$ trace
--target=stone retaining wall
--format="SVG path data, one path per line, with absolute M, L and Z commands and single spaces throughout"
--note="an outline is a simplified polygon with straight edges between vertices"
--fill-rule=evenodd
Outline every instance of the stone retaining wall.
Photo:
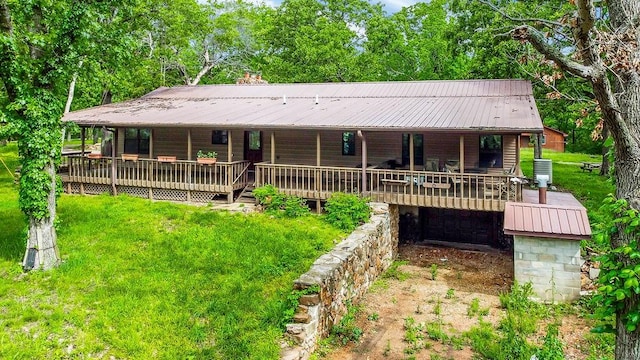
M 544 238 L 537 238 L 515 235 L 514 240 L 514 279 L 521 284 L 531 282 L 536 296 L 541 300 L 547 302 L 563 302 L 576 300 L 580 297 L 581 283 L 581 269 L 580 240 Z
M 347 311 L 347 302 L 355 303 L 362 297 L 380 274 L 390 266 L 397 253 L 398 239 L 398 206 L 376 203 L 372 204 L 373 214 L 370 221 L 357 229 L 331 251 L 316 260 L 309 271 L 294 281 L 294 288 L 300 290 L 315 286 L 319 286 L 319 293 L 301 296 L 298 310 L 294 317 L 294 323 L 287 325 L 286 335 L 294 345 L 284 346 L 280 359 L 292 360 L 307 359 L 314 350 L 319 339 L 328 335 L 333 325 L 338 323 Z

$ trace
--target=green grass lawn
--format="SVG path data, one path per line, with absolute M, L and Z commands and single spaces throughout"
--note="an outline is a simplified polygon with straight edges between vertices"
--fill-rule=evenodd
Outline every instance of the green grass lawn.
M 0 326 L 0 358 L 25 359 L 68 358 L 186 359 L 277 359 L 287 295 L 291 291 L 292 281 L 307 269 L 318 256 L 332 247 L 342 234 L 313 216 L 295 220 L 282 220 L 259 214 L 248 216 L 162 202 L 154 202 L 123 196 L 62 196 L 59 202 L 59 243 L 63 264 L 53 271 L 22 274 L 20 266 L 25 244 L 22 234 L 26 223 L 17 206 L 17 190 L 8 172 L 4 169 L 0 177 Z M 0 157 L 12 167 L 17 164 L 14 144 L 0 149 Z

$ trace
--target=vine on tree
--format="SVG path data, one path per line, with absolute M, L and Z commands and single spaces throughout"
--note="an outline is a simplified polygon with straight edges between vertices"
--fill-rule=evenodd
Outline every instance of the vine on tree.
M 596 258 L 601 262 L 601 270 L 598 280 L 600 286 L 594 300 L 602 305 L 598 307 L 597 315 L 607 323 L 595 329 L 600 332 L 614 332 L 611 319 L 617 314 L 621 314 L 626 305 L 627 300 L 640 293 L 640 249 L 638 241 L 640 234 L 640 217 L 638 211 L 630 207 L 627 201 L 623 199 L 617 199 L 611 194 L 604 202 L 603 208 L 613 215 L 613 219 L 607 223 L 601 225 L 601 229 L 596 233 L 596 240 L 602 243 L 610 241 L 612 237 L 617 236 L 620 226 L 624 228 L 625 233 L 632 235 L 634 240 L 624 245 L 614 248 L 609 252 Z M 638 329 L 640 325 L 640 307 L 636 306 L 625 315 L 621 319 L 627 331 L 632 332 Z

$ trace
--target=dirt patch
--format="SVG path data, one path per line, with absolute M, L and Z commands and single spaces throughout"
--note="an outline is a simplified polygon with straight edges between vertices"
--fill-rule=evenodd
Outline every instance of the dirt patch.
M 378 281 L 361 303 L 357 324 L 364 332 L 360 341 L 332 351 L 323 358 L 335 360 L 354 359 L 404 359 L 413 356 L 417 359 L 437 358 L 462 360 L 474 358 L 474 351 L 465 343 L 462 334 L 479 324 L 479 318 L 496 326 L 504 314 L 499 302 L 499 293 L 509 291 L 513 277 L 513 258 L 509 252 L 492 251 L 486 252 L 413 245 L 399 248 L 399 260 L 408 262 L 398 267 L 398 271 L 409 276 L 403 280 L 388 278 Z M 583 337 L 590 330 L 585 320 L 573 315 L 563 317 L 560 328 L 561 338 L 566 345 L 565 352 L 567 359 L 585 359 L 588 355 L 582 351 Z M 407 325 L 431 330 L 420 332 L 427 335 L 427 339 L 421 340 L 417 347 L 415 342 L 407 341 Z M 449 340 L 443 342 L 438 336 L 439 331 L 443 332 Z M 435 280 L 431 279 L 435 269 Z

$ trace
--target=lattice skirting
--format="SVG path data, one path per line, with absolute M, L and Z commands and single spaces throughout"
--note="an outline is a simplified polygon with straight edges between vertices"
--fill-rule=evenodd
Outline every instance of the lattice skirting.
M 159 189 L 152 189 L 152 195 L 153 199 L 160 200 L 183 201 L 187 201 L 187 190 Z
M 81 192 L 81 187 L 79 183 L 64 183 L 63 185 L 63 189 L 65 193 L 72 194 L 80 194 Z
M 96 195 L 105 193 L 112 194 L 112 188 L 110 185 L 96 184 L 84 184 L 84 193 L 87 194 L 96 194 Z
M 214 193 L 206 192 L 192 191 L 191 194 L 191 202 L 207 203 L 215 200 L 215 199 L 218 194 Z
M 209 192 L 180 190 L 148 188 L 128 186 L 117 186 L 118 194 L 127 194 L 135 197 L 147 199 L 159 200 L 180 201 L 184 202 L 189 201 L 197 203 L 206 203 L 214 201 L 221 194 Z M 66 193 L 75 194 L 101 194 L 105 193 L 112 194 L 112 189 L 110 185 L 94 184 L 64 183 L 63 188 Z M 81 191 L 84 186 L 84 192 Z
M 147 188 L 136 187 L 126 186 L 117 186 L 117 190 L 119 194 L 124 193 L 125 193 L 131 196 L 136 197 L 148 199 L 149 197 L 149 189 Z

